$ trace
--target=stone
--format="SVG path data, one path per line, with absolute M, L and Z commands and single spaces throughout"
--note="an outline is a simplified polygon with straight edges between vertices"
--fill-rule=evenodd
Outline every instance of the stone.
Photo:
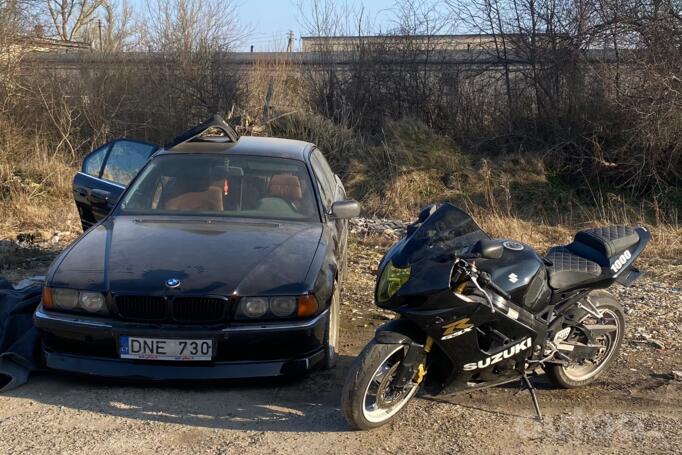
M 657 340 L 653 339 L 649 339 L 648 342 L 653 346 L 658 349 L 665 349 L 665 345 L 661 342 Z

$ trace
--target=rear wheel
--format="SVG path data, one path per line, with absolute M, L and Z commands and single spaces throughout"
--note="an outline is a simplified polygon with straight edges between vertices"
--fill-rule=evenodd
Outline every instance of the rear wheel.
M 363 350 L 352 365 L 345 383 L 342 394 L 342 410 L 347 421 L 354 429 L 363 430 L 375 428 L 385 424 L 394 418 L 405 406 L 417 392 L 419 385 L 411 382 L 404 387 L 398 387 L 394 385 L 398 370 L 406 352 L 406 345 L 380 344 L 372 340 Z
M 601 346 L 596 355 L 589 359 L 567 365 L 553 365 L 546 370 L 550 379 L 559 386 L 566 388 L 575 388 L 584 386 L 596 380 L 607 368 L 612 361 L 616 358 L 623 340 L 625 325 L 624 311 L 613 296 L 605 291 L 594 291 L 589 294 L 590 301 L 601 313 L 603 317 L 599 319 L 587 313 L 581 316 L 581 323 L 587 325 L 615 325 L 615 330 L 598 336 L 595 341 Z M 586 336 L 575 329 L 568 337 L 575 337 L 580 342 L 586 342 Z

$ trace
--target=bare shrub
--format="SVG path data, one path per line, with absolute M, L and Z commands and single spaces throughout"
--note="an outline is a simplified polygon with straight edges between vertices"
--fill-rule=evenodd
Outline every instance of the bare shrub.
M 257 59 L 247 71 L 240 77 L 245 97 L 243 101 L 242 108 L 252 121 L 258 121 L 262 127 L 272 121 L 278 116 L 287 116 L 305 110 L 305 86 L 302 79 L 302 72 L 299 63 L 288 58 L 277 57 L 273 59 Z
M 106 0 L 43 0 L 45 5 L 55 33 L 59 38 L 65 41 L 70 41 L 79 38 L 81 34 L 96 18 L 98 10 L 104 6 Z

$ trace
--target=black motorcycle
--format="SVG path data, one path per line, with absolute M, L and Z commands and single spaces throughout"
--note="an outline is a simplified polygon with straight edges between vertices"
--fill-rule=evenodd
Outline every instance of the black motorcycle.
M 613 296 L 604 290 L 615 282 L 628 286 L 642 274 L 632 265 L 652 237 L 644 227 L 613 226 L 579 231 L 570 245 L 552 247 L 544 257 L 529 246 L 514 240 L 491 240 L 468 214 L 450 204 L 432 205 L 421 212 L 416 222 L 408 227 L 406 236 L 389 250 L 380 263 L 375 298 L 377 306 L 397 312 L 399 317 L 379 327 L 372 341 L 365 347 L 352 366 L 343 389 L 342 408 L 348 422 L 356 429 L 369 429 L 385 424 L 397 415 L 420 389 L 430 395 L 467 391 L 520 380 L 530 391 L 539 419 L 541 414 L 529 375 L 543 371 L 559 386 L 569 388 L 583 386 L 595 380 L 616 357 L 624 335 L 624 311 Z

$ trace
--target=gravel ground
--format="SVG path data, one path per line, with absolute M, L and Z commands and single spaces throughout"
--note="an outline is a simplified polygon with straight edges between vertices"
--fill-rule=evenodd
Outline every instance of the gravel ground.
M 393 315 L 372 306 L 373 274 L 386 242 L 353 243 L 349 273 L 342 295 L 341 359 L 337 368 L 293 382 L 278 381 L 171 385 L 122 383 L 48 373 L 37 374 L 23 387 L 0 396 L 0 453 L 241 453 L 299 453 L 303 450 L 319 453 L 495 453 L 504 452 L 535 453 L 680 453 L 682 445 L 682 378 L 676 380 L 673 371 L 682 370 L 682 294 L 677 283 L 656 282 L 645 278 L 632 288 L 613 288 L 628 312 L 628 330 L 621 356 L 608 372 L 592 386 L 576 390 L 553 389 L 542 377 L 535 380 L 545 420 L 537 423 L 529 396 L 514 385 L 446 397 L 415 399 L 397 421 L 372 432 L 350 432 L 339 410 L 340 389 L 350 362 L 372 335 L 375 328 Z M 70 236 L 14 250 L 10 268 L 0 273 L 13 280 L 42 273 Z

